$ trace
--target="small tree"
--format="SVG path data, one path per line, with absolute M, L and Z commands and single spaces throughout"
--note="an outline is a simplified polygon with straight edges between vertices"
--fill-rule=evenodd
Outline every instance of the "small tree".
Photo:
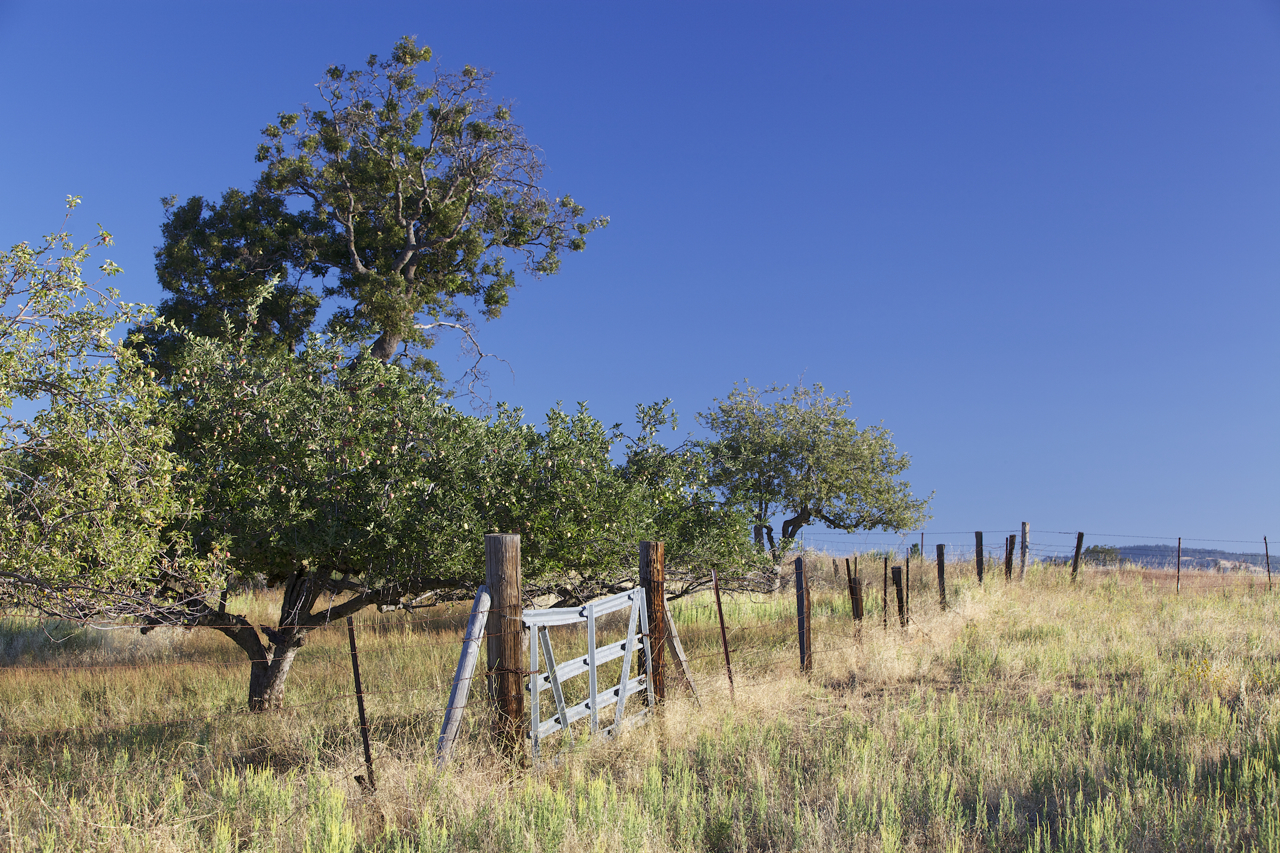
M 775 561 L 803 527 L 818 520 L 836 531 L 911 529 L 926 519 L 927 499 L 913 498 L 909 483 L 899 478 L 909 465 L 909 457 L 896 451 L 891 434 L 881 426 L 859 428 L 855 419 L 849 416 L 850 396 L 828 397 L 819 383 L 809 388 L 798 386 L 789 395 L 784 387 L 734 389 L 726 399 L 698 417 L 717 439 L 706 444 L 712 483 L 722 490 L 727 504 L 745 510 L 752 520 L 756 544 L 763 546 L 766 540 Z M 775 541 L 772 521 L 783 513 L 781 541 Z
M 150 596 L 156 579 L 163 574 L 201 575 L 208 566 L 184 556 L 179 532 L 185 513 L 171 486 L 176 464 L 169 447 L 170 433 L 159 404 L 161 390 L 139 364 L 136 355 L 110 338 L 117 326 L 146 320 L 147 308 L 118 302 L 117 292 L 85 283 L 81 274 L 91 246 L 76 246 L 65 224 L 36 245 L 23 242 L 0 254 L 0 408 L 0 462 L 4 491 L 0 504 L 0 598 L 45 614 L 80 620 L 103 613 L 133 612 L 140 607 L 162 611 L 175 603 Z M 95 246 L 110 246 L 111 236 L 100 228 Z M 100 266 L 106 277 L 120 272 L 109 259 Z M 29 418 L 12 407 L 21 401 L 34 412 Z M 68 198 L 69 212 L 80 199 Z

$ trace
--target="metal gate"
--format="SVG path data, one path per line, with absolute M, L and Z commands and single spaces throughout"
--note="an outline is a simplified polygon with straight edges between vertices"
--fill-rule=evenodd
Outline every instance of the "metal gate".
M 541 739 L 558 731 L 571 738 L 570 725 L 589 716 L 591 734 L 602 731 L 607 735 L 613 735 L 623 723 L 627 696 L 646 690 L 649 708 L 654 705 L 650 677 L 652 659 L 644 589 L 636 588 L 591 602 L 580 607 L 523 611 L 523 620 L 530 637 L 529 658 L 530 680 L 526 687 L 530 695 L 530 731 L 533 758 L 540 757 Z M 586 622 L 587 650 L 584 656 L 557 664 L 548 631 L 551 627 L 572 625 Z M 596 648 L 597 618 L 630 607 L 627 632 L 624 639 Z M 569 679 L 584 674 L 588 675 L 588 699 L 567 707 L 562 684 Z M 622 661 L 620 682 L 601 690 L 598 685 L 598 666 L 620 657 Z M 545 720 L 540 716 L 540 694 L 549 689 L 555 708 L 554 714 Z M 636 648 L 643 648 L 643 673 L 633 678 L 628 678 Z M 616 706 L 609 725 L 601 727 L 600 712 L 615 702 Z M 648 710 L 643 710 L 627 719 L 628 723 L 641 719 Z M 545 673 L 540 663 L 540 653 L 545 662 Z

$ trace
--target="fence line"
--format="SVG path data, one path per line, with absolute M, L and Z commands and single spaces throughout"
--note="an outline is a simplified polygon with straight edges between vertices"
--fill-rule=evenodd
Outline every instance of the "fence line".
M 84 725 L 11 730 L 0 733 L 0 744 L 20 744 L 44 739 L 57 740 L 102 736 L 147 729 L 214 724 L 223 721 L 243 720 L 246 716 L 279 716 L 344 701 L 372 698 L 377 701 L 372 710 L 374 718 L 389 712 L 393 698 L 427 693 L 462 683 L 456 678 L 435 686 L 334 693 L 312 700 L 265 711 L 238 710 L 204 715 L 141 720 L 108 725 L 89 723 Z M 738 643 L 727 650 L 745 662 L 755 681 L 764 683 L 794 677 L 761 675 L 795 658 L 797 614 L 786 610 L 785 597 L 777 599 L 783 615 L 731 627 L 725 640 Z M 803 597 L 805 627 L 818 636 L 807 638 L 800 664 L 805 668 L 822 655 L 859 650 L 868 631 L 882 632 L 878 619 L 851 623 L 853 630 L 839 627 L 854 614 L 853 600 L 846 602 L 841 594 L 844 580 L 837 565 L 832 582 L 834 597 L 820 602 L 811 612 L 807 595 Z M 439 631 L 407 633 L 409 646 L 460 648 L 465 619 L 426 617 L 360 623 L 352 633 L 364 637 L 395 637 L 408 625 L 437 623 Z M 109 663 L 93 664 L 0 666 L 0 679 L 7 673 L 19 675 L 83 672 L 90 673 L 150 669 L 156 666 L 182 666 L 226 671 L 256 661 L 240 658 L 225 661 L 183 660 L 120 664 Z M 1245 581 L 1258 581 L 1260 573 L 1235 571 L 1211 573 L 1189 569 L 1185 573 L 1198 591 L 1232 588 L 1241 590 Z M 711 620 L 714 604 L 676 601 L 667 604 L 676 620 L 690 625 L 703 613 Z M 335 664 L 348 656 L 342 649 L 302 650 L 293 665 Z M 911 560 L 922 567 L 910 587 L 917 592 L 936 587 L 931 577 L 933 559 L 911 551 Z M 380 665 L 404 652 L 402 646 L 378 647 L 363 652 L 369 672 L 377 672 Z M 805 563 L 805 589 L 826 576 L 826 566 L 818 563 L 811 571 Z M 424 720 L 444 715 L 448 705 L 411 709 L 413 714 Z M 856 581 L 865 589 L 875 589 L 877 572 L 868 567 Z M 721 657 L 721 650 L 710 649 L 687 657 L 688 662 L 710 661 Z M 132 623 L 105 623 L 100 620 L 83 620 L 80 624 L 96 627 L 107 625 L 124 628 L 143 627 Z M 902 627 L 885 628 L 885 636 L 901 636 L 915 620 L 907 616 Z M 81 775 L 80 781 L 97 781 L 119 777 L 123 773 Z M 1036 556 L 1052 553 L 1051 546 L 1029 544 L 1028 551 Z M 522 634 L 523 630 L 495 630 L 488 633 L 492 639 Z M 705 695 L 733 689 L 731 684 L 724 688 L 712 685 L 699 690 Z M 1088 568 L 1086 576 L 1105 576 L 1111 569 Z M 877 595 L 865 596 L 869 611 L 875 612 Z M 972 565 L 968 559 L 947 559 L 950 566 Z M 1002 582 L 997 571 L 987 577 L 986 585 Z M 971 584 L 974 578 L 966 574 L 958 577 L 962 584 Z M 28 785 L 0 785 L 0 789 L 17 790 Z M 7 618 L 41 618 L 24 614 L 8 614 Z M 643 636 L 657 640 L 661 636 L 652 629 Z M 1040 559 L 1041 566 L 1053 570 L 1053 564 Z M 771 632 L 787 632 L 762 639 L 761 635 Z M 760 604 L 761 597 L 749 595 L 747 599 Z M 190 764 L 190 759 L 174 760 L 173 764 Z M 921 608 L 912 598 L 912 610 Z M 338 623 L 326 624 L 318 627 L 338 627 Z M 1235 540 L 1184 540 L 1189 541 L 1231 541 Z M 434 636 L 457 633 L 457 637 Z M 495 702 L 493 710 L 502 711 Z

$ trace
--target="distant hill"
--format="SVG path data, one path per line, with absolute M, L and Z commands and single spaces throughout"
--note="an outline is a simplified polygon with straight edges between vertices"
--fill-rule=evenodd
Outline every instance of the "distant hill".
M 1186 569 L 1233 570 L 1265 570 L 1265 557 L 1263 553 L 1252 553 L 1232 552 L 1216 549 L 1189 548 L 1184 546 L 1182 550 L 1182 567 Z M 1177 557 L 1176 545 L 1152 544 L 1153 545 L 1110 546 L 1126 561 L 1154 568 L 1174 567 Z M 1272 567 L 1280 571 L 1280 563 Z

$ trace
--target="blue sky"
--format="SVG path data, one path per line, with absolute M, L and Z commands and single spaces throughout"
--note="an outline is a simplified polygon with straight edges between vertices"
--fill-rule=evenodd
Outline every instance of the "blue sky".
M 0 2 L 0 67 L 8 92 L 0 151 L 0 241 L 7 246 L 56 228 L 66 194 L 84 196 L 74 228 L 87 239 L 99 221 L 115 234 L 126 299 L 159 302 L 151 255 L 159 240 L 162 196 L 214 195 L 254 180 L 260 128 L 310 98 L 325 67 L 388 52 L 398 36 L 415 33 L 447 68 L 478 64 L 495 72 L 494 88 L 546 155 L 546 187 L 613 219 L 557 276 L 523 283 L 504 317 L 481 328 L 484 345 L 510 362 L 493 370 L 492 395 L 537 413 L 584 399 L 604 422 L 631 421 L 634 405 L 671 396 L 688 430 L 695 414 L 744 379 L 758 385 L 804 381 L 851 393 L 861 423 L 883 423 L 914 461 L 909 477 L 917 493 L 936 492 L 928 533 L 960 544 L 956 531 L 1034 530 L 1253 541 L 1280 532 L 1277 278 L 1280 273 L 1280 4 L 1258 0 L 1132 2 L 560 3 L 65 3 Z

